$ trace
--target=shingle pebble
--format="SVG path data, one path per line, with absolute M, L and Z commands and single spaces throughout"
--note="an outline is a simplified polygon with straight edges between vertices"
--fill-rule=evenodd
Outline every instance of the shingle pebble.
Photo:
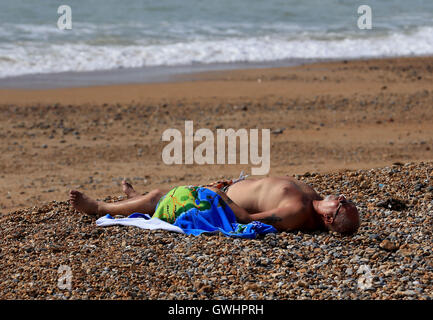
M 383 168 L 299 176 L 324 196 L 342 190 L 348 199 L 355 199 L 361 215 L 362 223 L 357 234 L 348 237 L 329 232 L 283 232 L 251 240 L 230 238 L 219 235 L 188 236 L 164 231 L 146 231 L 132 227 L 115 226 L 103 228 L 95 226 L 96 218 L 82 215 L 72 209 L 67 201 L 54 201 L 42 205 L 0 215 L 0 299 L 429 299 L 433 298 L 432 220 L 432 180 L 433 162 L 397 164 Z M 406 207 L 377 206 L 391 198 L 403 200 Z M 414 187 L 422 178 L 424 187 L 416 192 Z M 116 201 L 117 197 L 107 197 L 107 201 Z

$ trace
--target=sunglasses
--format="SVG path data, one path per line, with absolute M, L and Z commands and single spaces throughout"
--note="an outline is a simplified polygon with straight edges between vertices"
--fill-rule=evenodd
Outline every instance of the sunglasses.
M 339 205 L 333 216 L 333 221 L 335 221 L 335 219 L 337 216 L 342 206 L 343 202 L 344 201 L 341 201 L 340 200 Z M 345 200 L 344 203 L 346 202 Z
M 354 203 L 350 201 L 348 201 L 343 195 L 343 197 L 340 201 L 339 199 L 339 204 L 336 211 L 335 212 L 333 216 L 333 221 L 335 221 L 335 219 L 340 211 L 341 208 L 343 204 L 350 203 Z

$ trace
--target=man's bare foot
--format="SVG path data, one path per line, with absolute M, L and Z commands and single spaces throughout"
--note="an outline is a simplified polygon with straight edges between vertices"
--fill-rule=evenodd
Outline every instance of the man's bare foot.
M 70 190 L 69 195 L 70 201 L 72 205 L 76 210 L 86 214 L 93 215 L 100 215 L 98 201 L 95 200 L 90 198 L 84 194 L 78 191 L 74 190 Z
M 122 183 L 122 189 L 125 194 L 126 194 L 128 199 L 133 198 L 139 195 L 132 186 L 132 185 L 125 180 L 123 180 Z

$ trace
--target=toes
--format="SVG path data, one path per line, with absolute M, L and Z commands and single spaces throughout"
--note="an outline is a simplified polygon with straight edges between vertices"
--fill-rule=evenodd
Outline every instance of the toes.
M 70 190 L 69 194 L 69 198 L 71 202 L 71 203 L 75 204 L 79 201 L 82 196 L 82 193 L 76 190 Z
M 123 179 L 122 184 L 125 189 L 133 189 L 132 185 L 128 182 L 125 180 L 124 181 Z

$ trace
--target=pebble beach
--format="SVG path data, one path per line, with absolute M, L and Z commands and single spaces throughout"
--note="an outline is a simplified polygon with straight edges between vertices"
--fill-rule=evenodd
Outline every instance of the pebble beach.
M 407 163 L 397 162 L 390 166 L 366 170 L 349 170 L 325 174 L 310 172 L 293 176 L 313 186 L 321 195 L 343 193 L 358 205 L 362 222 L 357 235 L 345 236 L 330 232 L 280 232 L 252 240 L 231 238 L 218 234 L 194 237 L 165 231 L 146 231 L 133 227 L 96 227 L 95 217 L 83 215 L 73 210 L 67 201 L 54 201 L 0 215 L 0 299 L 248 299 L 378 299 L 431 300 L 433 296 L 432 226 L 433 222 L 433 162 Z M 69 268 L 72 277 L 69 289 L 58 284 L 64 268 Z M 119 201 L 123 196 L 108 196 L 103 201 Z

